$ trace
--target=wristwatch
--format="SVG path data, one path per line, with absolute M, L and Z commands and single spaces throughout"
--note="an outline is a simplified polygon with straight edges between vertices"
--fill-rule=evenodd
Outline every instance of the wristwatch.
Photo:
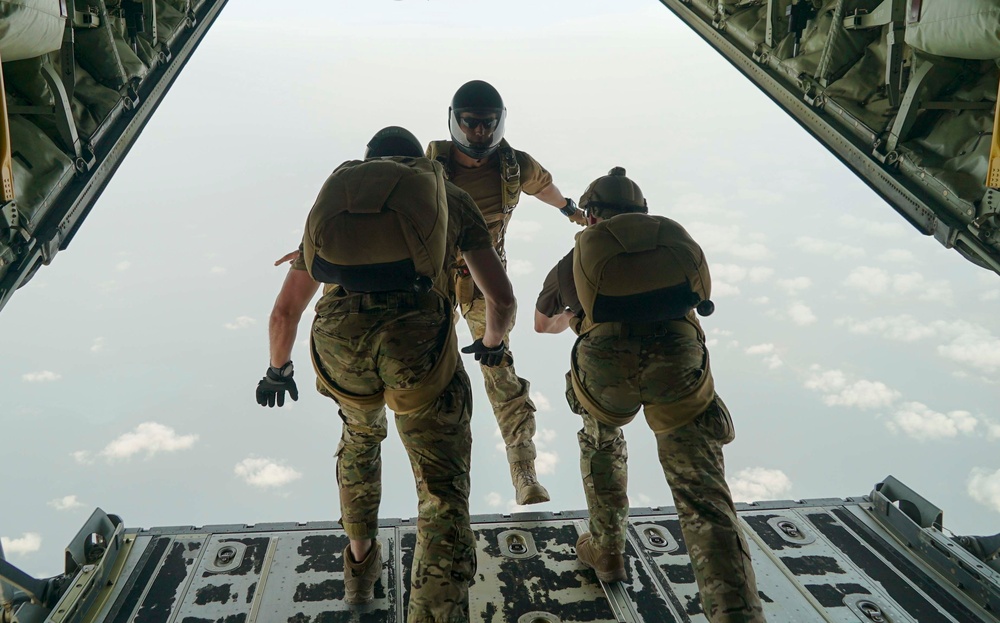
M 569 197 L 565 198 L 567 203 L 564 207 L 559 209 L 559 210 L 563 215 L 568 217 L 573 215 L 578 209 L 576 204 L 574 200 Z

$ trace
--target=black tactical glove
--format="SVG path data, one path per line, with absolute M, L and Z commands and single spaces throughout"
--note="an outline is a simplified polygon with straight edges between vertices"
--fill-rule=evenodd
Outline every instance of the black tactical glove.
M 259 405 L 271 407 L 277 406 L 282 407 L 285 401 L 285 391 L 288 391 L 289 395 L 294 402 L 298 400 L 298 390 L 293 378 L 293 365 L 290 361 L 280 368 L 270 366 L 265 375 L 258 384 L 256 391 L 256 399 Z
M 474 354 L 475 358 L 481 365 L 489 367 L 499 366 L 506 361 L 507 365 L 512 362 L 512 358 L 507 351 L 506 343 L 502 342 L 497 346 L 492 348 L 484 346 L 482 339 L 477 339 L 474 343 L 461 349 L 461 352 L 467 354 Z

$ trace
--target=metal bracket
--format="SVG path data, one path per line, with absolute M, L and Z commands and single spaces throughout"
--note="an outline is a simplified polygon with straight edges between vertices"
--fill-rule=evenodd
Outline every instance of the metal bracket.
M 892 5 L 897 0 L 884 0 L 881 4 L 872 11 L 868 12 L 862 9 L 857 9 L 843 21 L 844 28 L 848 30 L 855 30 L 875 28 L 886 25 L 893 21 L 892 12 Z
M 768 48 L 773 49 L 781 36 L 778 31 L 778 25 L 781 17 L 779 11 L 780 11 L 779 0 L 767 0 L 765 43 Z
M 501 554 L 507 558 L 518 559 L 525 559 L 539 555 L 531 533 L 523 530 L 508 530 L 497 534 L 498 544 Z
M 895 151 L 900 143 L 906 141 L 924 101 L 936 97 L 954 77 L 954 70 L 929 60 L 923 60 L 912 74 L 888 138 L 886 142 L 886 153 Z
M 995 116 L 988 167 L 986 186 L 1000 189 L 1000 105 L 996 105 L 994 114 Z
M 99 15 L 94 7 L 88 7 L 87 11 L 81 11 L 73 10 L 73 18 L 71 24 L 72 28 L 90 29 L 99 27 L 102 23 Z

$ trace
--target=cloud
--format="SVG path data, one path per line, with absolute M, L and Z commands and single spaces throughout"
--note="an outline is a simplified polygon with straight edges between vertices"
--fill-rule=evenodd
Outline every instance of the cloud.
M 530 392 L 530 398 L 534 403 L 538 411 L 552 411 L 551 403 L 545 395 L 538 391 Z
M 515 260 L 508 260 L 507 265 L 507 274 L 510 276 L 521 276 L 529 274 L 534 271 L 534 267 L 533 263 L 527 260 L 517 259 Z
M 979 297 L 981 301 L 993 301 L 1000 300 L 1000 289 L 993 289 L 982 293 Z
M 248 316 L 240 316 L 233 322 L 224 324 L 224 328 L 231 330 L 241 330 L 252 326 L 256 324 L 256 320 Z
M 865 251 L 861 248 L 837 242 L 803 236 L 795 239 L 794 246 L 797 248 L 808 253 L 819 255 L 829 256 L 837 259 L 858 258 L 865 255 Z
M 535 463 L 536 473 L 540 475 L 547 475 L 554 474 L 556 470 L 556 466 L 559 461 L 559 457 L 556 452 L 544 451 L 538 450 L 536 456 Z
M 846 326 L 851 333 L 866 335 L 876 335 L 891 340 L 905 342 L 912 342 L 936 335 L 938 331 L 935 327 L 921 323 L 912 316 L 904 314 L 897 316 L 893 316 L 869 318 L 860 320 L 849 317 L 837 320 L 836 324 Z
M 214 266 L 210 269 L 210 273 L 216 275 L 224 275 L 229 271 L 224 267 L 218 266 Z
M 491 492 L 484 497 L 488 506 L 495 508 L 500 507 L 503 501 L 501 494 L 497 492 Z
M 800 326 L 806 326 L 816 322 L 817 318 L 809 307 L 802 303 L 794 303 L 788 310 L 788 314 L 793 323 Z
M 795 277 L 797 278 L 785 279 L 781 279 L 776 282 L 777 286 L 792 295 L 796 294 L 811 287 L 812 283 L 811 279 L 807 277 Z
M 98 337 L 93 339 L 94 340 L 92 345 L 90 349 L 92 353 L 97 353 L 103 350 L 105 343 L 105 337 Z
M 78 499 L 76 495 L 68 495 L 61 498 L 57 498 L 50 501 L 48 505 L 59 511 L 67 511 L 82 507 L 83 505 Z
M 115 267 L 117 271 L 122 272 L 126 271 L 130 268 L 131 264 L 129 261 L 120 261 Z
M 750 236 L 745 236 L 738 225 L 719 225 L 714 223 L 700 222 L 694 222 L 689 225 L 688 229 L 696 240 L 701 241 L 703 248 L 710 253 L 723 253 L 743 260 L 756 261 L 767 259 L 772 255 L 771 251 L 761 242 L 747 240 Z
M 32 532 L 25 532 L 20 538 L 0 537 L 0 542 L 6 555 L 22 555 L 32 553 L 38 551 L 41 547 L 42 539 L 40 534 Z
M 81 464 L 89 464 L 94 463 L 90 453 L 86 451 L 74 451 L 70 456 L 77 462 Z
M 881 268 L 862 266 L 854 269 L 843 282 L 845 286 L 856 289 L 871 295 L 879 295 L 891 292 L 898 295 L 913 295 L 917 300 L 950 304 L 953 300 L 953 294 L 950 285 L 944 280 L 931 281 L 926 279 L 922 274 L 915 272 L 900 274 L 892 274 Z
M 290 467 L 268 458 L 261 458 L 249 457 L 238 463 L 234 468 L 234 473 L 250 485 L 262 488 L 274 488 L 283 486 L 302 477 L 301 473 Z
M 56 381 L 62 378 L 60 374 L 45 370 L 45 371 L 26 373 L 22 375 L 22 380 L 30 383 L 51 382 Z
M 775 346 L 770 343 L 764 343 L 751 346 L 745 349 L 746 354 L 754 356 L 761 356 L 763 362 L 767 365 L 769 369 L 775 369 L 782 366 L 783 362 L 775 352 Z
M 770 278 L 774 271 L 770 268 L 758 266 L 748 268 L 734 264 L 718 263 L 711 266 L 712 282 L 712 298 L 721 298 L 738 295 L 741 289 L 736 284 L 748 280 L 754 283 L 759 283 Z
M 879 294 L 884 293 L 888 289 L 890 282 L 890 276 L 888 272 L 882 269 L 862 266 L 855 269 L 850 273 L 843 283 L 847 286 L 857 289 L 869 294 Z
M 787 495 L 792 487 L 792 483 L 788 476 L 780 470 L 758 467 L 742 469 L 734 479 L 728 480 L 734 501 L 747 502 L 761 500 L 773 500 Z
M 506 231 L 505 238 L 511 240 L 525 241 L 530 242 L 534 240 L 536 235 L 542 232 L 543 228 L 541 223 L 535 221 L 516 219 L 512 219 L 509 223 Z
M 537 429 L 533 439 L 535 443 L 541 447 L 543 447 L 555 440 L 559 436 L 558 432 L 552 429 L 542 428 L 542 429 Z
M 984 505 L 989 507 L 996 512 L 1000 512 L 1000 470 L 993 472 L 981 468 L 977 468 L 971 471 L 968 483 L 967 490 L 970 496 L 976 501 Z
M 850 229 L 859 230 L 871 236 L 887 238 L 902 237 L 908 233 L 905 227 L 897 223 L 876 222 L 860 218 L 850 215 L 843 215 L 839 220 L 840 224 L 845 227 Z
M 877 259 L 884 262 L 897 263 L 904 263 L 911 264 L 918 263 L 917 257 L 909 250 L 894 248 L 885 251 L 876 258 Z
M 880 382 L 864 380 L 849 381 L 844 373 L 839 370 L 822 370 L 819 366 L 814 365 L 804 384 L 806 388 L 825 394 L 822 401 L 829 406 L 838 406 L 855 407 L 861 409 L 871 409 L 888 407 L 901 396 L 900 392 L 892 389 Z
M 953 438 L 960 434 L 972 434 L 978 425 L 978 420 L 967 411 L 952 411 L 946 414 L 935 412 L 920 402 L 908 402 L 901 405 L 893 415 L 891 421 L 887 423 L 887 427 L 894 432 L 901 432 L 915 439 L 923 441 Z
M 750 299 L 750 302 L 757 305 L 761 305 L 769 303 L 770 301 L 769 297 L 765 296 L 761 296 Z
M 987 430 L 987 438 L 991 441 L 995 441 L 1000 440 L 1000 423 L 995 422 L 991 421 L 983 421 L 984 424 Z
M 959 322 L 945 325 L 947 329 L 954 331 L 955 335 L 949 344 L 937 346 L 937 352 L 947 359 L 971 366 L 987 373 L 991 373 L 1000 369 L 1000 340 L 984 327 L 971 323 Z
M 134 431 L 126 433 L 109 443 L 99 454 L 109 461 L 129 459 L 136 454 L 145 453 L 147 459 L 161 452 L 173 452 L 191 448 L 198 439 L 197 434 L 179 436 L 172 428 L 154 422 L 146 422 L 138 425 Z

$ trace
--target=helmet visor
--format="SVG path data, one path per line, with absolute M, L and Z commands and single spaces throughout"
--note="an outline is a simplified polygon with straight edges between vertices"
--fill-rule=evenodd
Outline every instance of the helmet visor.
M 452 110 L 450 117 L 450 132 L 453 139 L 461 151 L 474 158 L 483 158 L 491 154 L 503 139 L 506 109 L 461 108 Z

